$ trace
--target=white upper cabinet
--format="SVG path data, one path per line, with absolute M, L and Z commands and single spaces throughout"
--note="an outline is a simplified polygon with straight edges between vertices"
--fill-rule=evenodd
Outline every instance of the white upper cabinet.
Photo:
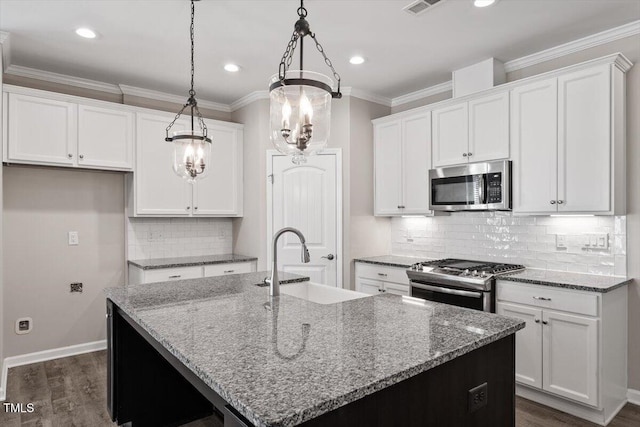
M 434 167 L 441 167 L 466 163 L 509 158 L 509 92 L 502 92 L 433 110 L 433 161 Z
M 509 92 L 504 92 L 469 101 L 468 103 L 469 123 L 469 143 L 468 162 L 474 162 L 487 161 L 499 159 L 505 159 L 509 157 Z
M 602 214 L 625 213 L 624 179 L 625 162 L 624 133 L 619 128 L 623 126 L 624 109 L 623 74 L 621 70 L 608 64 L 567 74 L 551 79 L 537 82 L 515 88 L 512 92 L 511 107 L 511 140 L 513 159 L 513 211 L 519 213 L 581 213 Z
M 113 108 L 107 108 L 85 105 L 78 105 L 78 165 L 85 167 L 110 168 L 127 170 L 133 168 L 134 132 L 134 113 L 130 111 L 120 111 Z
M 10 87 L 8 95 L 8 108 L 7 121 L 8 133 L 4 155 L 4 161 L 18 163 L 57 166 L 129 171 L 133 169 L 134 124 L 132 107 L 25 88 Z
M 558 212 L 606 212 L 611 210 L 611 194 L 610 190 L 611 176 L 611 67 L 607 65 L 558 77 L 558 106 L 559 111 L 558 130 Z
M 14 93 L 10 93 L 8 100 L 9 105 L 8 120 L 7 162 L 16 162 L 64 166 L 72 166 L 76 163 L 77 135 L 77 105 L 73 103 Z
M 197 180 L 194 186 L 193 204 L 194 214 L 203 215 L 232 216 L 242 216 L 243 174 L 242 170 L 243 136 L 242 128 L 232 124 L 221 126 L 206 120 L 208 133 L 212 140 L 211 158 L 207 177 L 202 180 Z
M 171 114 L 153 113 L 138 113 L 136 122 L 137 136 L 136 169 L 133 177 L 135 188 L 130 188 L 133 194 L 135 206 L 134 215 L 183 216 L 189 216 L 191 212 L 191 185 L 174 173 L 172 169 L 173 151 L 173 144 L 164 140 L 166 133 L 165 129 L 175 116 Z M 187 129 L 189 125 L 186 120 L 177 120 L 171 129 L 178 131 Z
M 543 213 L 555 210 L 556 205 L 557 182 L 557 79 L 550 79 L 515 88 L 511 93 L 511 136 L 512 158 L 513 212 Z
M 374 123 L 375 181 L 374 213 L 378 216 L 383 216 L 428 214 L 428 171 L 431 165 L 430 151 L 431 121 L 430 112 L 423 112 L 410 115 L 402 115 L 394 120 Z
M 128 216 L 167 216 L 171 217 L 192 216 L 220 216 L 225 217 L 242 216 L 242 197 L 243 184 L 242 165 L 243 125 L 216 121 L 207 121 L 207 128 L 212 141 L 211 159 L 207 176 L 198 180 L 192 185 L 175 174 L 172 169 L 173 151 L 173 144 L 164 140 L 166 134 L 165 129 L 175 116 L 171 114 L 155 112 L 139 112 L 136 119 L 137 137 L 136 167 L 133 176 L 128 178 Z M 180 119 L 173 124 L 172 131 L 188 130 L 190 126 L 188 119 Z
M 466 102 L 454 105 L 439 109 L 433 110 L 432 114 L 433 118 L 433 167 L 439 167 L 464 163 L 468 162 L 468 143 L 469 139 L 468 130 L 468 106 Z

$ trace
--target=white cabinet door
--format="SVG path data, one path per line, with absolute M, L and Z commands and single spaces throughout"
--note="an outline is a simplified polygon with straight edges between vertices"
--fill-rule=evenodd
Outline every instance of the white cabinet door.
M 400 284 L 388 282 L 384 282 L 384 290 L 388 293 L 397 295 L 410 296 L 410 287 L 407 285 Z
M 376 125 L 374 129 L 375 150 L 375 162 L 374 166 L 375 184 L 375 215 L 390 215 L 401 213 L 402 190 L 401 125 L 401 120 Z
M 381 281 L 377 281 L 359 277 L 356 277 L 356 291 L 372 295 L 376 295 L 382 290 L 383 284 Z
M 469 151 L 468 158 L 470 162 L 476 162 L 503 159 L 509 158 L 509 92 L 504 92 L 482 98 L 473 100 L 468 102 L 469 114 Z
M 173 119 L 173 115 L 137 113 L 137 149 L 135 179 L 136 214 L 143 215 L 188 216 L 191 212 L 192 200 L 191 185 L 174 173 L 172 169 L 173 159 L 173 148 L 172 143 L 164 141 L 166 134 L 165 130 L 167 126 Z M 188 128 L 188 122 L 181 120 L 173 125 L 172 130 L 184 130 Z
M 38 164 L 45 164 L 67 166 L 73 166 L 76 161 L 77 131 L 77 105 L 72 103 L 18 94 L 10 93 L 9 98 L 8 129 L 8 161 L 21 161 Z
M 570 212 L 606 212 L 611 210 L 611 125 L 610 66 L 607 65 L 582 71 L 558 77 L 558 90 L 559 118 L 558 125 L 558 210 Z
M 94 167 L 123 170 L 132 170 L 133 166 L 134 126 L 133 113 L 129 111 L 120 111 L 115 109 L 84 105 L 78 105 L 78 165 L 84 167 Z
M 431 137 L 431 117 L 429 112 L 402 119 L 402 187 L 403 199 L 401 205 L 405 207 L 401 210 L 403 214 L 426 214 L 428 210 L 428 171 L 431 167 L 430 141 Z
M 543 311 L 543 318 L 543 389 L 562 396 L 594 406 L 598 406 L 598 319 L 566 314 L 553 311 Z
M 557 189 L 557 79 L 551 79 L 515 88 L 511 93 L 511 146 L 513 166 L 513 211 L 527 213 L 543 213 L 556 211 Z
M 242 169 L 242 130 L 236 128 L 219 126 L 207 122 L 208 133 L 212 140 L 211 159 L 209 163 L 208 175 L 203 180 L 197 180 L 194 186 L 194 200 L 193 205 L 194 215 L 205 216 L 241 216 L 243 180 Z
M 542 389 L 542 336 L 543 330 L 541 326 L 542 314 L 541 310 L 518 305 L 498 302 L 496 305 L 496 313 L 502 315 L 519 319 L 527 323 L 525 327 L 516 333 L 516 381 L 520 383 Z
M 466 102 L 432 111 L 433 129 L 433 167 L 441 167 L 451 165 L 468 163 L 468 107 Z

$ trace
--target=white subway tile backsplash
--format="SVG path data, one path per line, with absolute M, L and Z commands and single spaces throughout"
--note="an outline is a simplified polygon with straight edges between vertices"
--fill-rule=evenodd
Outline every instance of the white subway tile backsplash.
M 128 232 L 128 239 L 127 246 L 129 259 L 141 259 L 219 254 L 232 253 L 232 220 L 225 218 L 128 218 L 127 228 Z
M 446 216 L 399 218 L 392 218 L 392 254 L 429 258 L 457 257 L 491 261 L 496 260 L 523 264 L 528 267 L 606 275 L 626 275 L 626 217 L 581 217 L 515 216 L 508 212 L 461 212 Z M 585 235 L 590 233 L 608 233 L 609 239 L 609 248 L 584 248 Z M 565 235 L 566 247 L 556 248 L 557 234 Z

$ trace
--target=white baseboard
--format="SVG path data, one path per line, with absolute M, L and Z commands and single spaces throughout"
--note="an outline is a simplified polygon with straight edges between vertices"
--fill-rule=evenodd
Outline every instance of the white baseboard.
M 14 367 L 52 360 L 91 352 L 103 350 L 107 348 L 107 344 L 106 340 L 101 340 L 92 342 L 46 350 L 32 353 L 9 357 L 4 359 L 0 376 L 0 401 L 6 400 L 6 392 L 8 369 Z
M 629 403 L 640 406 L 640 390 L 628 389 L 627 395 L 627 399 Z

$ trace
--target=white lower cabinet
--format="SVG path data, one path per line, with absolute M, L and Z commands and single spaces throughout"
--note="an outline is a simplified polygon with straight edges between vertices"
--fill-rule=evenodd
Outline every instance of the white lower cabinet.
M 516 372 L 517 394 L 603 425 L 608 418 L 612 417 L 625 401 L 627 385 L 626 381 L 627 305 L 625 287 L 602 293 L 563 289 L 546 286 L 497 280 L 496 309 L 497 314 L 518 318 L 526 322 L 526 327 L 516 333 Z
M 228 263 L 214 264 L 195 266 L 165 268 L 151 269 L 143 269 L 133 265 L 129 265 L 129 285 L 182 280 L 206 277 L 212 277 L 232 274 L 247 273 L 256 271 L 256 261 L 250 261 L 248 262 Z
M 380 293 L 386 293 L 410 296 L 410 291 L 409 281 L 406 273 L 406 268 L 400 267 L 396 267 L 382 266 L 358 262 L 355 263 L 356 291 L 373 295 Z

